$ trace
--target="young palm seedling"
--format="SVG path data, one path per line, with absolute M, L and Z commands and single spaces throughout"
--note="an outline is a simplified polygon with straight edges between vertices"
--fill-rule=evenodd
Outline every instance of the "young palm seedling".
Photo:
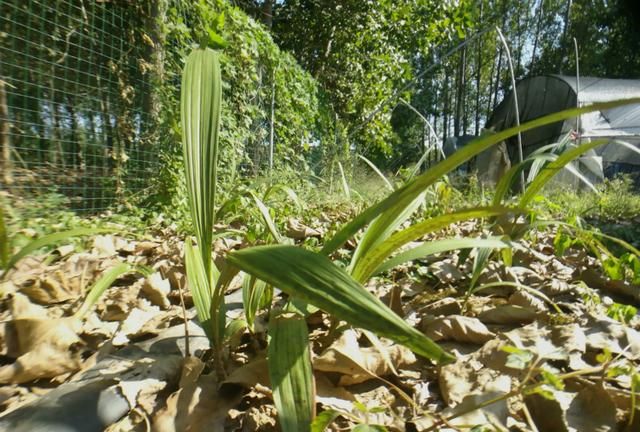
M 217 175 L 218 139 L 221 104 L 221 79 L 218 53 L 206 47 L 199 47 L 188 56 L 183 72 L 181 95 L 181 116 L 183 149 L 188 200 L 193 228 L 198 245 L 193 245 L 190 237 L 185 244 L 185 260 L 189 285 L 197 312 L 198 317 L 215 351 L 217 364 L 220 365 L 220 355 L 221 343 L 224 326 L 223 296 L 216 284 L 219 274 L 212 259 L 212 243 Z
M 608 108 L 640 100 L 636 99 L 594 105 L 556 113 L 492 135 L 481 137 L 421 175 L 407 182 L 378 203 L 365 210 L 325 243 L 321 253 L 316 253 L 297 247 L 285 245 L 254 247 L 229 254 L 228 260 L 243 271 L 305 302 L 311 303 L 334 317 L 404 345 L 420 355 L 439 363 L 448 362 L 452 357 L 436 344 L 403 320 L 362 286 L 372 276 L 401 263 L 422 257 L 430 253 L 465 247 L 504 248 L 511 246 L 501 238 L 477 239 L 452 239 L 443 241 L 448 243 L 426 243 L 413 249 L 396 254 L 401 247 L 453 222 L 474 218 L 484 218 L 505 215 L 514 211 L 522 212 L 552 173 L 561 167 L 565 160 L 571 160 L 589 148 L 584 148 L 556 158 L 522 196 L 519 208 L 510 209 L 500 205 L 501 199 L 493 206 L 468 209 L 423 221 L 396 232 L 418 207 L 425 190 L 445 175 L 489 147 L 515 134 L 594 110 Z M 341 269 L 330 260 L 329 256 L 367 225 L 347 270 Z M 297 430 L 309 430 L 307 426 Z M 296 430 L 285 427 L 285 431 Z M 295 357 L 294 349 L 290 354 Z

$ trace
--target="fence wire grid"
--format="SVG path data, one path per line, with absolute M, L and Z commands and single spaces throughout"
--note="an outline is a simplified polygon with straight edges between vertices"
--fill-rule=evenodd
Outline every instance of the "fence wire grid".
M 70 208 L 79 212 L 94 213 L 107 209 L 124 197 L 144 191 L 158 166 L 157 152 L 152 149 L 153 126 L 148 123 L 150 79 L 138 60 L 144 48 L 131 43 L 131 37 L 136 21 L 132 8 L 113 2 L 77 0 L 5 0 L 0 3 L 0 149 L 0 188 L 16 197 L 40 197 L 56 194 L 65 200 Z

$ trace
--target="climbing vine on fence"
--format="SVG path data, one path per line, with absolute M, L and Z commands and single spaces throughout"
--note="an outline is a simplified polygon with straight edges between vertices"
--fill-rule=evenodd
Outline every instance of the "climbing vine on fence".
M 186 54 L 196 45 L 204 40 L 211 46 L 221 50 L 221 64 L 223 83 L 223 106 L 221 123 L 220 160 L 221 164 L 220 177 L 223 184 L 234 181 L 241 175 L 257 175 L 269 168 L 269 147 L 273 121 L 273 169 L 285 166 L 307 169 L 305 156 L 313 147 L 333 145 L 333 117 L 327 104 L 323 102 L 318 84 L 311 75 L 301 68 L 291 55 L 280 50 L 273 41 L 269 32 L 239 9 L 221 0 L 202 0 L 198 2 L 171 0 L 166 3 L 161 18 L 164 42 L 162 86 L 157 89 L 162 107 L 159 123 L 167 132 L 162 147 L 165 173 L 159 179 L 165 200 L 180 198 L 180 179 L 175 170 L 181 163 L 178 118 L 179 78 Z

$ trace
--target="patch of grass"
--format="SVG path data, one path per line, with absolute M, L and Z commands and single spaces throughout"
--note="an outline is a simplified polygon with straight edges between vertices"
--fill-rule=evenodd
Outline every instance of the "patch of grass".
M 599 222 L 616 222 L 634 219 L 640 214 L 640 192 L 634 188 L 632 179 L 628 176 L 623 175 L 612 179 L 607 179 L 596 186 L 598 193 L 588 190 L 580 191 L 570 188 L 556 187 L 547 191 L 547 202 L 540 204 L 541 209 L 554 216 L 573 217 L 578 217 Z

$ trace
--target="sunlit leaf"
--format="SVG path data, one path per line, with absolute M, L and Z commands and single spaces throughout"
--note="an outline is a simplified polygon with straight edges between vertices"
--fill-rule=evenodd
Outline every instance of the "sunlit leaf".
M 311 432 L 324 432 L 327 428 L 340 414 L 338 411 L 333 410 L 329 409 L 322 412 L 315 417 L 311 425 Z
M 281 430 L 285 432 L 301 432 L 310 431 L 311 423 L 315 410 L 315 399 L 314 386 L 307 326 L 303 317 L 296 313 L 281 313 L 271 318 L 269 325 L 268 366 L 275 404 L 280 422 Z
M 183 152 L 189 205 L 202 262 L 209 280 L 211 273 L 211 254 L 217 175 L 218 140 L 221 106 L 221 76 L 219 62 L 219 54 L 212 50 L 199 48 L 192 51 L 186 61 L 182 77 L 181 102 L 181 112 Z
M 187 275 L 187 280 L 199 320 L 208 337 L 212 340 L 213 334 L 211 330 L 211 315 L 212 293 L 206 268 L 202 260 L 202 256 L 199 252 L 199 247 L 193 245 L 189 237 L 185 243 L 185 263 Z
M 399 254 L 386 261 L 375 270 L 373 274 L 377 274 L 393 268 L 401 264 L 435 254 L 459 249 L 472 248 L 489 248 L 500 249 L 513 247 L 513 244 L 501 237 L 491 237 L 487 238 L 455 238 L 428 242 Z
M 378 168 L 375 164 L 364 156 L 362 155 L 358 155 L 358 157 L 366 163 L 382 180 L 387 188 L 392 192 L 394 191 L 394 188 L 390 181 L 387 178 Z
M 526 207 L 533 198 L 542 188 L 542 187 L 552 179 L 554 175 L 570 162 L 590 150 L 598 146 L 605 144 L 608 140 L 597 140 L 592 142 L 586 143 L 574 148 L 569 149 L 564 152 L 555 160 L 546 165 L 526 189 L 519 202 L 519 207 Z
M 271 302 L 271 299 L 273 290 L 263 281 L 249 275 L 245 275 L 243 279 L 243 284 L 242 289 L 244 309 L 248 327 L 252 332 L 254 329 L 254 322 L 257 311 L 262 307 Z
M 78 228 L 70 230 L 49 234 L 36 239 L 29 243 L 12 256 L 9 259 L 5 269 L 11 269 L 18 261 L 32 253 L 44 247 L 52 245 L 69 239 L 75 237 L 92 235 L 106 233 L 111 233 L 117 231 L 116 229 L 106 228 Z
M 480 207 L 462 210 L 439 216 L 414 224 L 403 230 L 395 233 L 369 250 L 367 254 L 363 256 L 352 270 L 352 277 L 363 284 L 383 262 L 396 251 L 403 246 L 411 242 L 419 239 L 426 234 L 432 232 L 436 231 L 448 226 L 453 223 L 459 222 L 471 219 L 489 217 L 508 213 L 514 211 L 504 207 L 497 206 L 493 207 Z
M 418 209 L 424 198 L 424 194 L 420 194 L 414 201 L 407 206 L 402 208 L 391 209 L 381 215 L 372 222 L 363 234 L 353 255 L 350 268 L 352 274 L 360 274 L 361 260 L 369 258 L 371 249 L 383 242 L 396 230 L 405 222 L 409 219 L 414 212 Z M 367 279 L 360 275 L 355 279 L 363 283 Z
M 338 160 L 337 164 L 340 172 L 343 191 L 347 199 L 351 199 L 351 193 L 345 173 L 342 164 Z
M 89 288 L 87 296 L 81 307 L 79 309 L 75 314 L 76 317 L 81 319 L 84 318 L 106 290 L 111 286 L 116 279 L 132 270 L 131 266 L 125 263 L 120 263 L 106 272 Z
M 418 354 L 438 362 L 447 362 L 452 358 L 435 343 L 408 324 L 352 278 L 342 269 L 336 266 L 325 256 L 296 247 L 278 245 L 249 248 L 230 253 L 227 260 L 247 273 L 259 278 L 293 296 L 297 296 L 334 316 L 351 324 L 374 332 L 406 346 Z
M 251 195 L 259 211 L 262 216 L 265 225 L 271 234 L 276 243 L 283 243 L 283 238 L 278 231 L 276 226 L 269 212 L 269 210 L 266 206 L 255 194 L 251 193 Z

